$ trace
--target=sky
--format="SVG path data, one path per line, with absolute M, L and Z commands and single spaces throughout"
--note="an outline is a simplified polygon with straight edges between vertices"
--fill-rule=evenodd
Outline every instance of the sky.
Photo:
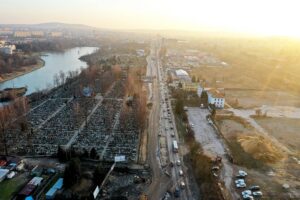
M 300 37 L 300 28 L 299 24 L 300 16 L 300 0 L 195 0 L 111 0 L 0 0 L 0 23 L 9 24 L 30 24 L 48 22 L 58 22 L 84 24 L 101 28 L 124 29 L 171 29 L 191 31 L 200 31 L 207 28 L 212 29 L 269 35 L 279 35 Z

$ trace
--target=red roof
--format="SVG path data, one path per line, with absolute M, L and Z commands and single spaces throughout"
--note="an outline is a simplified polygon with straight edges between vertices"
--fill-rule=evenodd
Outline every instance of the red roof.
M 4 160 L 0 160 L 0 166 L 5 166 L 7 163 L 8 162 Z

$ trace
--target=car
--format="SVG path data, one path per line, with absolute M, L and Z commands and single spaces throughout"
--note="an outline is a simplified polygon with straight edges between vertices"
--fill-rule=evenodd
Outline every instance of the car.
M 235 180 L 236 185 L 238 183 L 245 183 L 245 180 L 243 179 L 239 179 Z
M 239 170 L 238 174 L 239 172 L 239 175 L 243 176 L 247 176 L 248 175 L 247 172 L 243 171 L 244 170 Z
M 181 161 L 179 160 L 177 160 L 176 163 L 179 167 L 181 165 Z
M 214 170 L 217 171 L 220 169 L 218 166 L 213 166 L 212 168 L 213 172 Z
M 246 184 L 244 183 L 237 183 L 236 186 L 238 188 L 245 188 L 246 186 Z
M 254 200 L 253 196 L 249 195 L 243 195 L 243 200 Z
M 180 174 L 178 175 L 183 176 L 183 172 L 180 168 L 179 173 Z
M 180 183 L 180 186 L 183 190 L 185 188 L 185 184 L 182 180 Z
M 174 195 L 175 197 L 179 197 L 180 195 L 180 191 L 178 187 L 176 187 L 174 191 Z
M 242 193 L 243 197 L 245 195 L 251 195 L 252 193 L 252 191 L 250 190 L 244 190 Z
M 170 165 L 172 168 L 174 165 L 174 164 L 171 160 Z
M 263 195 L 261 191 L 255 191 L 257 192 L 253 192 L 252 195 L 255 197 L 261 197 Z
M 261 190 L 260 189 L 260 187 L 256 185 L 252 186 L 249 188 L 249 189 L 253 191 Z

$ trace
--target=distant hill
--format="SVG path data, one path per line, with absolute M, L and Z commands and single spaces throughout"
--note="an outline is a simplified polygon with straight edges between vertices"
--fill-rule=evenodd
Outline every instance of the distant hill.
M 75 29 L 88 30 L 97 29 L 97 28 L 81 24 L 71 24 L 55 22 L 49 22 L 49 23 L 31 24 L 0 24 L 0 27 L 7 27 L 15 29 L 19 28 L 23 28 L 40 29 L 56 29 L 54 30 L 61 29 Z
M 36 24 L 32 26 L 37 27 L 45 29 L 96 29 L 95 27 L 87 26 L 89 25 L 79 24 L 71 24 L 63 23 L 53 22 L 49 22 L 51 23 L 46 23 Z

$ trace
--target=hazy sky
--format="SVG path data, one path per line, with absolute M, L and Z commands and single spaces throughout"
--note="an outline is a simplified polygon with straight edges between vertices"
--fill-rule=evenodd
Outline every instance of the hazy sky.
M 176 0 L 0 0 L 0 23 L 31 23 L 54 22 L 79 23 L 103 28 L 126 29 L 168 29 L 199 30 L 206 27 L 236 31 L 277 35 L 285 35 L 300 36 L 300 28 L 299 24 L 300 16 L 300 0 L 184 0 L 180 1 Z

